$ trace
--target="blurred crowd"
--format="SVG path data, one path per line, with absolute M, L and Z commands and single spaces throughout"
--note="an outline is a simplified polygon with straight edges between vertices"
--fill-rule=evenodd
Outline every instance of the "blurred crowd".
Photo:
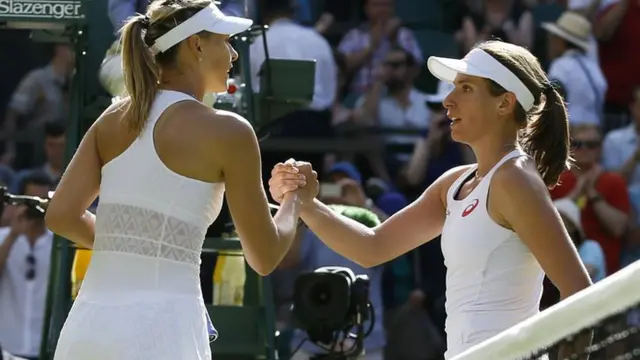
M 640 258 L 640 66 L 640 0 L 471 0 L 450 2 L 437 0 L 366 0 L 352 1 L 272 0 L 261 3 L 257 20 L 270 26 L 265 43 L 259 38 L 250 47 L 250 75 L 255 91 L 259 90 L 260 68 L 265 58 L 264 43 L 268 45 L 269 57 L 297 60 L 316 60 L 315 89 L 311 105 L 284 116 L 271 131 L 271 137 L 285 141 L 305 139 L 318 144 L 317 149 L 263 150 L 263 171 L 267 176 L 272 165 L 291 157 L 312 162 L 322 178 L 320 195 L 327 203 L 348 205 L 369 210 L 383 221 L 415 199 L 438 177 L 452 167 L 475 162 L 470 148 L 451 141 L 446 111 L 441 103 L 452 88 L 429 77 L 424 61 L 429 55 L 462 56 L 480 41 L 497 38 L 530 48 L 547 68 L 549 77 L 562 92 L 568 106 L 575 166 L 562 175 L 560 184 L 549 191 L 594 283 Z M 377 315 L 372 334 L 365 341 L 366 359 L 423 360 L 442 358 L 445 344 L 444 313 L 446 270 L 438 238 L 384 265 L 367 270 L 333 252 L 302 225 L 292 249 L 272 276 L 282 354 L 296 347 L 303 335 L 292 329 L 289 311 L 293 295 L 293 282 L 299 273 L 328 265 L 345 266 L 372 279 L 370 297 Z M 74 51 L 68 44 L 53 44 L 48 65 L 27 72 L 15 87 L 0 118 L 0 183 L 16 194 L 44 196 L 56 185 L 64 167 L 69 111 L 69 84 L 74 72 Z M 39 213 L 7 206 L 0 218 L 0 345 L 9 352 L 27 359 L 38 359 L 53 236 Z M 129 15 L 144 11 L 144 1 L 108 0 L 109 16 L 116 30 Z M 541 306 L 542 310 L 558 302 L 558 292 L 547 280 Z M 307 342 L 294 359 L 306 359 L 322 351 Z M 222 1 L 223 12 L 242 15 L 242 8 L 233 0 Z M 212 277 L 204 275 L 203 288 Z M 212 267 L 203 259 L 203 270 Z

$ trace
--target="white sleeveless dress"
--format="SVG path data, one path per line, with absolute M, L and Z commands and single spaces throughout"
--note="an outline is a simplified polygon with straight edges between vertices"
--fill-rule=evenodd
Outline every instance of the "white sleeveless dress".
M 200 256 L 205 233 L 220 212 L 224 191 L 224 183 L 209 183 L 187 178 L 173 172 L 164 165 L 156 153 L 153 138 L 153 129 L 158 119 L 170 105 L 183 101 L 197 101 L 186 94 L 170 91 L 159 91 L 144 130 L 128 149 L 103 167 L 92 259 L 81 288 L 62 330 L 54 356 L 54 360 L 206 360 L 211 359 L 209 332 L 214 331 L 205 309 L 199 279 Z
M 527 246 L 520 240 L 516 233 L 499 225 L 492 220 L 487 209 L 487 198 L 492 177 L 496 170 L 508 160 L 527 155 L 520 150 L 515 150 L 504 157 L 493 167 L 470 194 L 464 200 L 455 200 L 460 188 L 477 170 L 477 165 L 471 168 L 452 184 L 447 193 L 447 214 L 441 239 L 444 258 L 447 269 L 446 284 L 446 313 L 447 351 L 444 358 L 450 359 L 471 347 L 501 332 L 538 313 L 544 274 L 538 262 Z

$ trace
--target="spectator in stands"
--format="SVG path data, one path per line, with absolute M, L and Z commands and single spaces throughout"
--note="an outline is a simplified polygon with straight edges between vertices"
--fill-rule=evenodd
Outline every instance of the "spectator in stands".
M 383 221 L 388 218 L 388 214 L 381 210 L 373 200 L 368 197 L 363 187 L 363 182 L 362 175 L 354 165 L 346 161 L 342 161 L 334 164 L 327 172 L 327 182 L 324 184 L 331 184 L 335 185 L 340 189 L 335 193 L 322 193 L 318 196 L 328 203 L 346 205 L 364 208 L 373 212 Z
M 572 146 L 575 150 L 574 156 L 576 165 L 573 169 L 562 174 L 559 181 L 559 185 L 551 190 L 551 194 L 554 199 L 567 198 L 575 202 L 581 210 L 582 220 L 585 236 L 600 243 L 605 253 L 608 275 L 616 272 L 620 267 L 620 259 L 622 247 L 622 238 L 627 229 L 630 210 L 629 196 L 624 178 L 617 173 L 605 171 L 600 165 L 601 147 L 602 140 L 600 131 L 595 125 L 583 124 L 572 128 Z
M 352 121 L 354 112 L 352 108 L 345 106 L 344 101 L 348 92 L 348 81 L 346 56 L 338 51 L 334 51 L 334 56 L 337 72 L 336 94 L 332 110 L 332 126 L 335 126 Z
M 460 44 L 462 52 L 466 53 L 478 43 L 493 38 L 498 38 L 508 42 L 520 45 L 528 48 L 532 46 L 534 35 L 534 27 L 533 16 L 526 3 L 520 0 L 485 0 L 480 7 L 470 7 L 470 12 L 462 21 L 462 27 L 456 34 L 456 38 Z
M 400 47 L 393 47 L 389 51 L 375 72 L 373 84 L 357 102 L 354 116 L 356 122 L 363 125 L 397 129 L 423 131 L 427 129 L 431 113 L 426 104 L 426 96 L 414 87 L 413 83 L 420 71 L 419 65 L 410 52 Z M 389 145 L 387 167 L 392 179 L 398 174 L 401 164 L 408 160 L 415 142 L 419 137 L 415 135 L 385 135 L 384 140 Z
M 568 0 L 566 6 L 567 10 L 582 15 L 591 22 L 595 21 L 598 14 L 603 4 L 603 0 Z M 598 43 L 592 31 L 589 37 L 589 47 L 587 53 L 587 55 L 593 58 L 599 65 Z
M 20 207 L 14 214 L 10 227 L 0 229 L 0 320 L 0 343 L 9 352 L 31 360 L 38 357 L 44 319 L 44 312 L 53 235 L 46 227 L 43 214 L 34 209 Z M 45 197 L 53 184 L 48 175 L 40 172 L 31 174 L 23 179 L 20 194 Z
M 601 280 L 606 277 L 606 263 L 604 253 L 599 243 L 593 240 L 586 238 L 582 225 L 581 212 L 575 202 L 569 199 L 555 200 L 554 204 L 559 212 L 567 230 L 574 243 L 585 266 L 591 278 L 594 283 Z
M 436 262 L 423 264 L 421 254 L 417 249 L 384 264 L 383 281 L 383 297 L 385 308 L 384 322 L 387 334 L 387 345 L 385 349 L 385 360 L 433 360 L 442 358 L 445 348 L 445 336 L 444 322 L 446 315 L 444 305 L 445 269 L 439 244 L 437 248 L 441 259 L 440 263 Z M 410 204 L 405 197 L 395 193 L 389 193 L 382 196 L 377 202 L 381 209 L 391 216 Z M 425 278 L 424 265 L 432 272 Z M 440 281 L 432 282 L 432 278 L 441 275 Z M 438 266 L 442 266 L 442 271 L 438 272 Z
M 547 46 L 549 58 L 552 62 L 548 71 L 549 78 L 561 84 L 565 92 L 570 124 L 574 125 L 585 123 L 601 126 L 603 121 L 604 96 L 607 90 L 607 82 L 596 60 L 586 54 L 589 48 L 589 36 L 591 32 L 591 23 L 581 15 L 565 11 L 555 23 L 543 23 L 542 26 L 549 34 Z
M 410 160 L 405 164 L 401 173 L 401 183 L 404 191 L 410 193 L 413 200 L 423 193 L 426 188 L 449 169 L 462 165 L 472 163 L 474 159 L 473 153 L 467 145 L 455 142 L 450 138 L 450 121 L 446 115 L 446 111 L 442 102 L 452 89 L 453 85 L 449 83 L 439 82 L 437 93 L 426 97 L 426 103 L 431 113 L 429 126 L 425 137 L 419 139 L 416 144 Z
M 67 98 L 69 81 L 75 65 L 75 57 L 74 52 L 68 44 L 54 44 L 53 49 L 53 55 L 49 64 L 31 71 L 23 78 L 14 92 L 9 103 L 3 130 L 9 133 L 20 130 L 28 130 L 34 132 L 34 142 L 21 142 L 8 144 L 7 154 L 3 156 L 15 157 L 14 166 L 18 169 L 23 169 L 32 166 L 33 157 L 37 154 L 37 149 L 34 149 L 33 143 L 37 146 L 41 143 L 43 128 L 44 124 L 51 122 L 66 122 L 68 110 Z
M 581 211 L 574 201 L 570 199 L 564 198 L 555 201 L 554 204 L 562 219 L 568 233 L 575 245 L 581 259 L 594 283 L 603 279 L 606 275 L 606 263 L 604 253 L 599 243 L 585 237 L 582 225 Z M 546 275 L 543 284 L 543 295 L 540 303 L 541 311 L 554 305 L 560 301 L 560 292 L 553 284 Z
M 382 266 L 364 268 L 334 252 L 321 241 L 306 227 L 300 227 L 289 251 L 278 267 L 283 268 L 289 268 L 300 267 L 301 272 L 309 272 L 324 266 L 341 266 L 349 268 L 356 274 L 368 275 L 370 282 L 369 297 L 374 309 L 376 319 L 372 332 L 364 341 L 365 354 L 361 360 L 382 360 L 385 343 L 385 335 L 382 320 L 384 316 L 381 287 L 382 283 Z M 370 211 L 357 207 L 332 205 L 332 209 L 339 213 L 368 227 L 374 227 L 380 224 L 380 220 Z M 306 342 L 297 353 L 293 355 L 292 360 L 310 360 L 314 355 L 327 353 L 310 342 Z M 297 329 L 290 344 L 294 347 L 299 344 L 306 336 Z M 344 349 L 349 349 L 351 345 L 346 344 Z
M 149 0 L 108 0 L 108 15 L 113 27 L 116 32 L 122 27 L 128 18 L 138 13 L 145 14 Z M 235 16 L 244 16 L 244 9 L 240 0 L 220 0 L 221 5 L 220 10 L 228 15 Z
M 637 260 L 640 260 L 640 141 L 638 137 L 638 131 L 640 131 L 640 86 L 633 91 L 633 100 L 629 107 L 632 120 L 628 126 L 609 132 L 605 138 L 603 145 L 603 156 L 602 160 L 603 166 L 606 170 L 617 172 L 623 176 L 629 185 L 629 193 L 634 216 L 632 220 L 631 230 L 628 237 L 625 249 L 623 253 L 622 266 L 627 265 Z
M 17 192 L 24 177 L 34 172 L 40 171 L 49 176 L 52 183 L 57 184 L 62 174 L 64 165 L 66 145 L 66 126 L 61 123 L 57 122 L 46 124 L 44 129 L 45 135 L 44 141 L 45 163 L 39 166 L 23 170 L 17 173 L 11 191 Z
M 364 93 L 375 81 L 374 72 L 384 60 L 388 52 L 393 46 L 402 48 L 412 55 L 415 63 L 422 63 L 424 59 L 420 48 L 413 32 L 401 26 L 401 22 L 395 15 L 394 0 L 365 0 L 365 12 L 368 22 L 348 32 L 343 38 L 337 49 L 347 57 L 347 65 L 349 73 L 355 77 L 351 87 L 351 92 Z
M 637 63 L 640 58 L 640 41 L 637 40 L 640 33 L 640 2 L 636 0 L 602 0 L 603 8 L 594 24 L 594 32 L 599 44 L 599 54 L 601 66 L 609 85 L 609 89 L 606 95 L 605 104 L 606 119 L 605 124 L 605 133 L 609 130 L 623 126 L 628 123 L 628 105 L 631 101 L 631 95 L 634 87 L 640 85 L 640 68 Z
M 273 130 L 273 135 L 298 138 L 303 137 L 330 137 L 332 133 L 332 108 L 336 95 L 338 75 L 332 49 L 328 42 L 314 29 L 297 24 L 293 20 L 295 10 L 290 0 L 269 0 L 263 2 L 263 16 L 269 27 L 266 36 L 269 56 L 273 58 L 297 60 L 316 60 L 314 96 L 312 103 L 305 109 L 288 114 L 279 120 L 281 131 Z M 262 37 L 258 37 L 250 47 L 250 74 L 255 93 L 260 91 L 260 70 L 265 60 L 265 51 Z M 301 154 L 300 158 L 312 160 L 319 164 L 323 164 L 324 154 L 313 154 L 310 159 L 309 154 Z M 269 154 L 276 164 L 282 156 L 293 157 L 294 153 L 288 152 L 284 154 Z
M 638 136 L 640 129 L 640 86 L 633 91 L 632 97 L 632 101 L 629 106 L 632 121 L 628 126 L 609 132 L 606 136 L 603 144 L 602 163 L 604 168 L 609 171 L 614 171 L 620 173 L 625 179 L 631 188 L 640 188 L 640 140 Z

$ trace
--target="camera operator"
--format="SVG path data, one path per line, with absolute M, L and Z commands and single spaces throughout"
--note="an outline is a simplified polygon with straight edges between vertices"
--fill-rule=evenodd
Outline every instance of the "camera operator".
M 382 266 L 371 268 L 364 268 L 334 252 L 322 242 L 308 229 L 303 224 L 299 229 L 291 249 L 280 264 L 280 269 L 291 269 L 296 267 L 304 272 L 310 272 L 318 268 L 328 266 L 338 266 L 347 267 L 357 274 L 369 275 L 370 283 L 370 289 L 369 298 L 375 313 L 375 320 L 373 331 L 364 341 L 365 355 L 359 358 L 366 360 L 382 360 L 385 343 L 385 336 L 382 322 L 383 312 L 381 287 L 382 277 Z M 349 206 L 332 205 L 333 210 L 338 212 L 369 227 L 376 227 L 380 222 L 379 218 L 372 212 L 366 209 Z M 321 355 L 328 352 L 309 342 L 305 342 L 297 353 L 296 352 L 290 360 L 312 360 L 314 356 Z M 291 342 L 291 348 L 297 347 L 306 337 L 302 331 L 296 329 Z M 344 343 L 344 350 L 349 349 L 352 344 Z M 336 350 L 340 350 L 340 344 L 334 344 Z M 367 322 L 365 328 L 370 327 Z
M 46 295 L 53 235 L 45 226 L 44 214 L 35 209 L 19 206 L 13 213 L 10 226 L 0 229 L 0 320 L 0 342 L 6 351 L 30 360 L 37 359 L 41 340 Z M 21 194 L 46 198 L 53 184 L 47 173 L 33 172 L 22 179 L 19 188 Z

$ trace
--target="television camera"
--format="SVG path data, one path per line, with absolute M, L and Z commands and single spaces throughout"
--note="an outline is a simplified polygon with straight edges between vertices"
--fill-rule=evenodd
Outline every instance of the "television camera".
M 292 310 L 294 325 L 306 333 L 308 340 L 326 351 L 326 354 L 314 357 L 313 360 L 331 360 L 354 359 L 360 355 L 364 349 L 363 340 L 372 332 L 375 319 L 375 315 L 372 304 L 369 300 L 369 278 L 365 275 L 355 275 L 351 269 L 345 267 L 329 266 L 316 269 L 314 272 L 300 275 L 296 280 L 294 286 L 294 297 Z M 368 325 L 365 330 L 365 324 L 368 320 Z

